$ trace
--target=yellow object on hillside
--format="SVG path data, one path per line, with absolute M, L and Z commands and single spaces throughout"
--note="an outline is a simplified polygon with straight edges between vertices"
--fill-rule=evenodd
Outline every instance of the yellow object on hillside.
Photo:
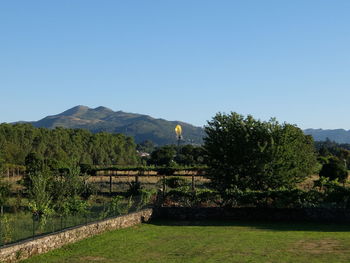
M 182 127 L 179 125 L 178 124 L 175 128 L 175 130 L 177 137 L 180 137 L 182 133 Z

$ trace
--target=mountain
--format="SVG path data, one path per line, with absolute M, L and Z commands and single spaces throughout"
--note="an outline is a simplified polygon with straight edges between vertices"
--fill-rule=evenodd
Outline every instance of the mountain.
M 46 117 L 38 121 L 31 122 L 35 127 L 56 128 L 54 127 L 77 128 L 81 128 L 89 130 L 95 133 L 104 131 L 114 133 L 122 133 L 133 137 L 138 144 L 146 140 L 150 140 L 159 145 L 170 144 L 174 144 L 177 142 L 174 129 L 177 124 L 182 125 L 184 143 L 190 143 L 201 144 L 204 133 L 203 128 L 194 126 L 190 124 L 179 121 L 169 121 L 162 119 L 158 119 L 145 115 L 132 113 L 128 113 L 121 111 L 114 111 L 108 108 L 100 106 L 95 109 L 80 105 L 67 110 L 59 114 Z
M 334 141 L 338 143 L 350 143 L 350 130 L 338 129 L 332 129 L 334 130 L 326 129 L 307 129 L 303 131 L 305 132 L 303 133 L 313 136 L 314 140 L 317 141 L 324 141 L 328 138 L 332 141 Z

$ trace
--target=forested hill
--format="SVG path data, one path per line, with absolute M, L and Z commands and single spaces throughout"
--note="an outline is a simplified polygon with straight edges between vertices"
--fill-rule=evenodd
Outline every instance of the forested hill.
M 35 127 L 56 128 L 54 127 L 75 128 L 83 128 L 95 133 L 103 131 L 113 133 L 120 133 L 134 137 L 136 144 L 146 140 L 150 140 L 159 145 L 170 144 L 176 143 L 176 138 L 174 129 L 177 124 L 181 125 L 183 129 L 183 137 L 186 143 L 190 143 L 201 144 L 204 133 L 203 129 L 183 122 L 175 121 L 169 121 L 162 119 L 158 119 L 145 115 L 132 113 L 128 113 L 121 111 L 114 111 L 105 107 L 90 108 L 85 106 L 77 106 L 56 115 L 46 117 L 38 121 L 31 122 Z
M 350 143 L 350 132 L 349 130 L 339 129 L 329 130 L 325 129 L 307 129 L 303 131 L 305 134 L 312 135 L 315 141 L 324 141 L 328 138 L 329 140 L 334 141 L 338 143 Z

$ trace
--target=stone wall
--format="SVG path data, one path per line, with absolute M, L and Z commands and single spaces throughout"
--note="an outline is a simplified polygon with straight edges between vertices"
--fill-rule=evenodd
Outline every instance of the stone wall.
M 295 222 L 298 221 L 324 222 L 341 223 L 350 223 L 350 209 L 305 208 L 295 209 L 283 208 L 285 209 L 271 208 L 230 208 L 208 207 L 197 208 L 181 207 L 159 207 L 154 212 L 154 217 L 175 220 L 200 220 L 204 219 L 221 220 L 254 220 Z
M 153 209 L 145 209 L 140 211 L 117 217 L 97 222 L 92 223 L 82 226 L 71 228 L 52 234 L 43 236 L 6 246 L 0 249 L 0 262 L 15 262 L 19 260 L 27 258 L 33 255 L 43 253 L 60 247 L 67 244 L 71 243 L 102 233 L 106 231 L 129 227 L 149 220 L 152 217 Z

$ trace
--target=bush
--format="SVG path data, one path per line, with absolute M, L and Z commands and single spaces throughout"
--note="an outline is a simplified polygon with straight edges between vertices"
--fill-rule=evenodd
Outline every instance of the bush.
M 160 180 L 160 183 L 165 183 L 166 186 L 170 188 L 177 188 L 181 187 L 186 186 L 189 184 L 188 180 L 184 179 L 186 178 L 176 177 L 169 177 L 171 178 L 167 178 Z
M 323 165 L 321 170 L 319 174 L 322 177 L 326 177 L 330 179 L 331 180 L 337 180 L 340 182 L 345 183 L 345 180 L 346 182 L 348 176 L 348 172 L 346 166 L 343 161 L 342 161 L 336 157 L 331 157 L 327 160 L 329 161 Z
M 130 202 L 126 202 L 126 200 L 124 197 L 120 196 L 117 195 L 111 199 L 111 202 L 109 203 L 107 215 L 109 216 L 113 216 L 125 214 L 129 211 L 131 205 Z
M 216 205 L 227 207 L 259 207 L 282 208 L 293 208 L 316 207 L 322 206 L 326 203 L 337 198 L 337 202 L 344 202 L 344 199 L 340 197 L 349 196 L 348 190 L 341 192 L 339 188 L 338 190 L 333 192 L 324 193 L 314 190 L 306 191 L 298 189 L 280 189 L 263 191 L 249 190 L 231 189 L 221 194 L 215 191 L 208 189 L 201 189 L 193 192 L 189 187 L 180 187 L 182 188 L 171 189 L 166 195 L 165 203 L 169 205 L 183 206 L 187 206 L 191 207 L 196 206 L 218 206 Z
M 215 206 L 221 203 L 221 197 L 217 192 L 210 189 L 202 189 L 192 190 L 192 188 L 188 186 L 183 186 L 181 187 L 175 188 L 168 191 L 165 197 L 165 203 L 170 205 L 195 207 L 200 206 Z
M 141 194 L 142 187 L 140 182 L 133 181 L 128 183 L 129 188 L 126 192 L 126 196 L 128 197 L 133 196 L 137 196 Z

